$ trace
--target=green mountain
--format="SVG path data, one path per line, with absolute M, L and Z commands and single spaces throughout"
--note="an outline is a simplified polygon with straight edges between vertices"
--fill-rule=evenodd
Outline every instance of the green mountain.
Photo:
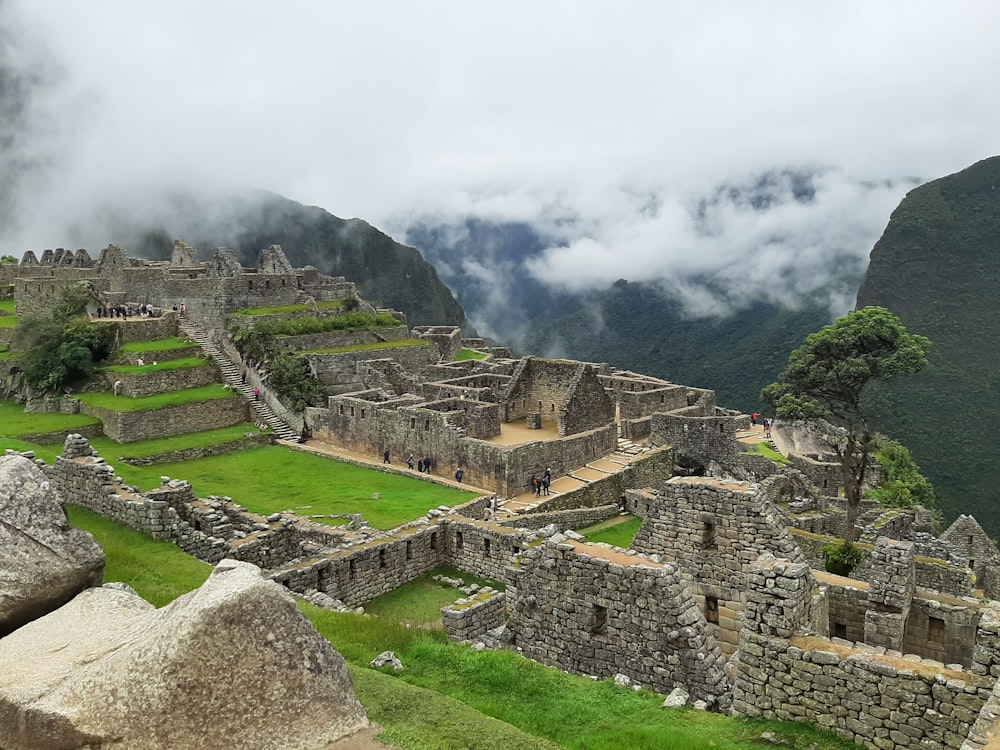
M 1000 278 L 1000 157 L 994 157 L 910 191 L 893 213 L 883 234 L 875 245 L 857 299 L 857 306 L 881 305 L 899 315 L 909 331 L 929 337 L 934 345 L 926 371 L 883 387 L 873 396 L 880 428 L 906 445 L 926 475 L 934 484 L 946 517 L 971 512 L 994 538 L 1000 535 L 1000 462 L 996 462 L 992 434 L 1000 419 L 1000 306 L 997 295 Z
M 212 247 L 225 246 L 235 250 L 244 266 L 255 266 L 258 250 L 273 244 L 280 244 L 294 267 L 310 265 L 329 275 L 342 276 L 357 284 L 365 300 L 405 312 L 411 325 L 459 325 L 471 330 L 462 307 L 438 277 L 436 270 L 415 248 L 402 245 L 361 219 L 342 219 L 319 207 L 306 206 L 273 193 L 248 191 L 237 194 L 205 196 L 188 194 L 157 198 L 158 216 L 134 218 L 122 209 L 102 218 L 108 235 L 102 242 L 118 242 L 140 257 L 169 258 L 173 238 L 181 237 L 200 250 L 202 259 L 207 259 Z
M 685 314 L 681 302 L 656 285 L 619 280 L 608 290 L 571 311 L 564 310 L 538 318 L 523 342 L 525 351 L 602 362 L 670 380 L 677 383 L 714 389 L 720 404 L 749 412 L 766 410 L 759 398 L 761 388 L 774 381 L 784 366 L 791 350 L 799 345 L 807 334 L 831 322 L 833 316 L 826 304 L 805 305 L 797 311 L 759 302 L 736 314 L 721 317 L 693 318 Z

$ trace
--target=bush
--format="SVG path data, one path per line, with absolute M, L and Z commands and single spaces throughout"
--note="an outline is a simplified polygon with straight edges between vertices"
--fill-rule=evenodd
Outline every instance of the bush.
M 861 561 L 864 555 L 863 551 L 855 546 L 842 543 L 828 545 L 823 548 L 823 553 L 826 571 L 837 575 L 848 576 Z
M 882 506 L 897 507 L 909 507 L 920 505 L 930 508 L 935 506 L 935 494 L 933 486 L 922 474 L 905 446 L 882 435 L 879 440 L 875 456 L 882 468 L 885 480 L 881 486 L 867 493 L 867 497 L 877 500 Z

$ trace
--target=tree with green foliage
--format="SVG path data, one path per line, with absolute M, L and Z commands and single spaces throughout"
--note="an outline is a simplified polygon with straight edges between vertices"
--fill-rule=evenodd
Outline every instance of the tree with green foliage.
M 881 505 L 895 507 L 911 507 L 919 505 L 929 508 L 935 507 L 935 494 L 933 486 L 923 475 L 905 446 L 880 434 L 877 438 L 875 457 L 882 468 L 884 479 L 880 486 L 868 492 L 867 496 L 878 501 Z
M 855 540 L 855 523 L 859 514 L 863 488 L 878 440 L 862 398 L 866 386 L 875 381 L 887 381 L 920 371 L 927 365 L 927 351 L 931 343 L 926 337 L 908 333 L 898 317 L 882 307 L 867 307 L 849 313 L 817 332 L 809 335 L 802 346 L 793 351 L 778 381 L 762 389 L 762 398 L 772 403 L 779 418 L 805 420 L 825 427 L 824 436 L 842 466 L 842 477 L 847 505 L 847 531 L 844 547 L 850 548 Z
M 0 258 L 0 263 L 5 264 L 18 264 L 18 259 L 11 255 L 2 255 Z
M 306 406 L 318 406 L 322 404 L 323 397 L 317 380 L 306 357 L 285 351 L 273 357 L 268 363 L 269 373 L 268 383 L 283 402 L 296 412 L 303 412 Z
M 48 317 L 29 317 L 22 320 L 15 331 L 12 347 L 19 355 L 20 364 L 27 385 L 42 391 L 57 389 L 91 377 L 97 363 L 107 358 L 113 348 L 114 330 L 111 326 L 91 324 L 85 316 L 89 293 L 85 286 L 79 285 L 65 290 Z

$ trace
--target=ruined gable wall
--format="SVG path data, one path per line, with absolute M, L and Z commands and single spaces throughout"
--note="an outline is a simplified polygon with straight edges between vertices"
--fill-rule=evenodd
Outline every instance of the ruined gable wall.
M 419 375 L 431 364 L 437 361 L 437 351 L 433 345 L 423 346 L 418 346 L 332 354 L 304 353 L 324 390 L 332 394 L 346 393 L 364 386 L 358 374 L 358 367 L 361 363 L 382 358 L 390 358 L 399 363 L 404 370 Z
M 14 283 L 15 314 L 20 317 L 42 316 L 47 318 L 51 310 L 61 299 L 66 289 L 74 287 L 81 281 L 92 281 L 94 286 L 100 288 L 101 282 L 94 278 L 94 272 L 89 269 L 75 269 L 44 267 L 32 267 L 49 272 L 42 276 L 27 276 L 20 273 Z
M 632 544 L 632 548 L 644 554 L 659 554 L 676 561 L 692 579 L 691 592 L 700 598 L 713 597 L 718 607 L 718 622 L 714 633 L 728 655 L 735 651 L 739 640 L 738 614 L 743 608 L 745 578 L 758 557 L 765 551 L 801 562 L 805 559 L 783 524 L 781 516 L 756 486 L 732 481 L 720 487 L 710 480 L 676 478 L 661 485 Z
M 688 595 L 677 568 L 634 557 L 626 566 L 602 549 L 591 545 L 562 543 L 556 538 L 526 552 L 523 573 L 507 629 L 511 644 L 520 648 L 526 657 L 574 672 L 607 679 L 621 672 L 645 687 L 664 693 L 683 684 L 695 699 L 724 703 L 729 688 L 724 671 L 724 658 L 692 598 Z
M 581 363 L 561 360 L 549 360 L 530 357 L 522 360 L 512 380 L 510 388 L 506 395 L 507 407 L 506 422 L 524 418 L 530 413 L 540 413 L 543 420 L 557 423 L 559 416 L 559 410 L 569 397 L 577 378 L 577 370 Z
M 558 434 L 562 437 L 577 434 L 602 427 L 614 422 L 614 407 L 592 367 L 582 364 L 578 369 L 569 391 L 561 406 L 557 407 L 558 419 Z

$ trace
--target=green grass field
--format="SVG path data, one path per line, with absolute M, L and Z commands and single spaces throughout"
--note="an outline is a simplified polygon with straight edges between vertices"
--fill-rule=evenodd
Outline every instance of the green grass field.
M 54 413 L 48 414 L 24 413 L 23 406 L 12 401 L 0 401 L 0 437 L 16 437 L 27 435 L 63 431 L 72 431 L 81 427 L 100 424 L 100 420 L 83 414 L 64 414 Z
M 642 519 L 629 515 L 612 518 L 592 526 L 576 530 L 585 537 L 588 542 L 604 542 L 625 549 L 629 548 L 634 537 L 642 523 Z
M 381 342 L 351 345 L 347 346 L 301 350 L 302 353 L 322 354 L 333 354 L 372 351 L 387 349 L 416 347 L 427 346 L 433 346 L 433 342 L 422 339 L 403 339 Z
M 140 366 L 134 365 L 112 365 L 101 368 L 103 371 L 127 374 L 139 374 L 204 367 L 212 364 L 207 360 L 200 357 L 189 357 Z
M 251 316 L 273 315 L 278 314 L 301 313 L 306 313 L 313 312 L 314 308 L 312 304 L 292 304 L 283 306 L 263 307 L 242 309 L 231 313 L 232 315 Z M 315 307 L 322 310 L 338 309 L 342 307 L 344 302 L 343 300 L 326 300 L 317 302 Z
M 12 328 L 17 326 L 18 319 L 15 315 L 15 304 L 13 299 L 0 299 L 0 328 Z
M 376 529 L 390 529 L 419 517 L 439 505 L 455 506 L 474 498 L 476 493 L 463 491 L 401 475 L 383 472 L 277 446 L 267 446 L 194 461 L 139 467 L 112 464 L 126 482 L 146 490 L 158 487 L 162 475 L 189 481 L 200 498 L 209 495 L 229 496 L 251 511 L 265 514 L 294 509 L 301 515 L 359 513 Z M 340 525 L 344 522 L 331 519 L 330 523 Z M 372 499 L 373 493 L 380 493 L 380 499 Z
M 116 396 L 111 393 L 79 393 L 76 398 L 88 406 L 120 412 L 144 411 L 227 398 L 243 398 L 220 384 L 212 384 L 204 387 L 169 392 L 146 397 L 136 398 L 125 396 Z
M 428 572 L 401 586 L 394 591 L 379 597 L 365 605 L 365 611 L 369 614 L 416 626 L 436 628 L 441 628 L 441 607 L 452 603 L 465 596 L 459 589 L 433 580 L 434 575 L 442 575 L 463 580 L 466 584 L 475 583 L 481 586 L 488 585 L 498 590 L 504 590 L 504 586 L 497 582 L 483 580 L 447 566 L 443 566 Z
M 486 359 L 487 355 L 477 351 L 469 349 L 462 349 L 453 361 L 457 362 L 471 360 L 481 360 Z
M 126 344 L 120 347 L 121 351 L 133 353 L 142 353 L 166 351 L 172 351 L 191 348 L 198 348 L 197 344 L 189 339 L 178 337 L 171 337 L 154 341 L 144 342 L 134 342 Z
M 704 747 L 719 750 L 761 750 L 760 733 L 770 730 L 789 747 L 822 750 L 846 750 L 856 746 L 805 724 L 738 720 L 707 712 L 662 710 L 662 695 L 616 688 L 608 681 L 598 682 L 533 663 L 510 651 L 482 652 L 449 641 L 441 631 L 410 627 L 395 619 L 332 612 L 301 602 L 299 608 L 350 663 L 356 693 L 372 719 L 385 729 L 380 738 L 407 750 L 517 748 L 521 750 L 549 750 L 560 747 L 582 750 L 687 750 Z M 104 581 L 122 580 L 159 607 L 203 583 L 210 569 L 166 542 L 157 542 L 79 508 L 69 509 L 72 523 L 94 534 L 109 558 Z M 371 670 L 367 663 L 383 650 L 393 650 L 406 666 L 403 672 L 390 674 Z

